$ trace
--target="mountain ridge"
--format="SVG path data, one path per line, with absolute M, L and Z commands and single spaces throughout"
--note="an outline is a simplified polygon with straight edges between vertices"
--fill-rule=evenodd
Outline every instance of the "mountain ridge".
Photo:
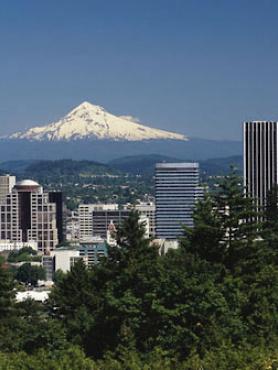
M 113 168 L 117 169 L 121 171 L 139 175 L 147 174 L 150 175 L 154 175 L 155 169 L 155 164 L 162 162 L 190 162 L 193 160 L 166 156 L 155 153 L 151 154 L 146 154 L 130 156 L 119 157 L 108 162 L 108 165 Z M 222 157 L 207 159 L 199 160 L 198 162 L 200 165 L 200 171 L 202 175 L 210 176 L 218 174 L 219 175 L 224 175 L 229 173 L 231 165 L 234 165 L 238 173 L 241 174 L 243 170 L 243 159 L 242 155 L 236 155 L 232 156 Z
M 20 160 L 51 160 L 67 158 L 71 158 L 77 160 L 81 160 L 85 159 L 103 162 L 107 162 L 120 157 L 156 153 L 161 155 L 189 160 L 197 160 L 238 155 L 242 154 L 242 142 L 226 141 L 217 141 L 191 138 L 187 141 L 167 140 L 133 141 L 86 140 L 58 141 L 49 141 L 5 139 L 0 139 L 0 157 L 2 161 Z
M 91 171 L 95 174 L 102 173 L 120 173 L 124 174 L 128 173 L 134 175 L 154 175 L 155 167 L 155 163 L 168 162 L 186 162 L 190 160 L 166 156 L 153 153 L 154 154 L 122 157 L 113 160 L 106 163 L 89 160 L 74 160 L 65 158 L 60 160 L 46 160 L 18 161 L 12 161 L 0 162 L 0 173 L 4 174 L 8 172 L 16 175 L 25 176 L 32 178 L 34 175 L 47 176 L 47 175 L 56 176 L 57 172 L 61 175 L 78 175 L 87 173 Z M 243 173 L 243 158 L 241 154 L 237 156 L 221 157 L 199 161 L 200 167 L 200 172 L 202 176 L 225 175 L 230 172 L 230 165 L 235 165 L 239 174 Z

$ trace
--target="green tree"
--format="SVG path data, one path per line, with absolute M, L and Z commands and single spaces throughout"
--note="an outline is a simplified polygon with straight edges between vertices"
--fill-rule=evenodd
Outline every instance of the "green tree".
M 53 280 L 54 282 L 54 283 L 58 284 L 62 282 L 63 278 L 66 276 L 66 272 L 65 274 L 61 269 L 59 269 L 55 271 Z
M 18 316 L 18 312 L 16 308 L 15 295 L 15 285 L 11 274 L 7 269 L 5 265 L 0 265 L 0 350 L 11 350 L 15 348 L 17 349 L 20 341 L 20 335 L 17 330 L 19 321 Z
M 24 352 L 14 353 L 0 353 L 0 366 L 1 370 L 74 370 L 98 370 L 97 366 L 95 365 L 93 361 L 85 357 L 84 353 L 77 347 L 71 346 L 65 350 L 59 351 L 50 351 L 46 349 L 42 349 L 33 355 L 29 355 Z
M 62 325 L 59 321 L 49 317 L 46 306 L 40 302 L 37 302 L 31 299 L 26 300 L 17 304 L 17 310 L 20 321 L 20 325 L 18 328 L 18 332 L 21 338 L 20 349 L 29 354 L 32 354 L 43 348 L 44 350 L 48 350 L 50 352 L 57 351 L 61 351 L 69 347 L 69 344 L 66 339 L 66 334 Z
M 240 268 L 240 263 L 246 259 L 253 258 L 257 251 L 258 244 L 255 242 L 260 236 L 261 226 L 259 219 L 260 215 L 257 210 L 256 203 L 252 198 L 243 194 L 243 188 L 239 178 L 233 170 L 232 173 L 224 178 L 219 187 L 219 191 L 216 196 L 216 206 L 221 217 L 222 230 L 224 235 L 222 242 L 226 247 L 226 252 L 224 258 L 224 262 L 227 267 L 233 270 Z
M 94 317 L 93 318 L 94 311 L 98 304 L 98 296 L 93 285 L 91 283 L 91 271 L 87 269 L 82 261 L 79 261 L 72 267 L 70 272 L 64 275 L 62 279 L 57 279 L 49 300 L 49 306 L 53 317 L 61 321 L 64 325 L 67 331 L 68 336 L 73 343 L 85 346 L 88 333 L 91 328 Z
M 263 253 L 266 259 L 268 252 L 265 244 L 260 242 L 261 230 L 262 226 L 260 220 L 261 214 L 258 213 L 255 201 L 251 198 L 244 195 L 240 179 L 234 171 L 219 183 L 218 192 L 214 195 L 206 195 L 203 201 L 198 204 L 193 216 L 194 220 L 194 228 L 185 230 L 185 237 L 182 241 L 182 245 L 187 251 L 213 263 L 223 263 L 225 268 L 242 273 L 244 269 L 257 268 L 257 264 L 262 262 Z
M 100 353 L 104 349 L 112 349 L 118 346 L 127 346 L 130 348 L 139 348 L 144 351 L 154 346 L 156 332 L 155 334 L 153 303 L 156 296 L 156 291 L 163 271 L 159 260 L 158 249 L 154 246 L 150 246 L 150 242 L 145 236 L 145 225 L 139 222 L 139 216 L 137 212 L 131 212 L 130 217 L 125 220 L 117 232 L 117 238 L 118 248 L 110 247 L 107 260 L 96 269 L 93 278 L 94 284 L 99 287 L 102 281 L 105 287 L 101 300 L 101 305 L 98 311 L 95 329 L 95 333 L 102 333 L 102 339 L 98 348 Z
M 63 318 L 69 331 L 69 336 L 76 338 L 78 343 L 82 343 L 89 354 L 100 356 L 107 350 L 114 350 L 118 347 L 125 346 L 143 348 L 151 337 L 155 338 L 153 327 L 154 319 L 152 306 L 155 295 L 155 290 L 159 283 L 161 272 L 157 247 L 150 247 L 149 241 L 145 237 L 144 225 L 139 223 L 139 216 L 134 211 L 117 232 L 118 247 L 110 247 L 107 258 L 91 270 L 87 270 L 82 264 L 75 265 L 62 281 L 57 283 L 51 298 L 55 307 L 54 315 Z
M 194 214 L 194 229 L 185 231 L 185 235 L 181 243 L 185 254 L 195 262 L 186 270 L 196 273 L 201 261 L 209 262 L 206 268 L 208 275 L 208 279 L 213 279 L 213 284 L 217 289 L 218 294 L 222 295 L 223 303 L 220 307 L 221 313 L 215 323 L 215 331 L 211 338 L 230 338 L 233 344 L 241 342 L 246 338 L 255 345 L 262 338 L 266 341 L 274 340 L 277 326 L 276 312 L 278 303 L 277 296 L 278 288 L 276 284 L 277 268 L 274 264 L 273 254 L 270 250 L 266 241 L 261 238 L 262 233 L 260 220 L 262 215 L 257 212 L 254 200 L 249 197 L 244 196 L 242 187 L 238 178 L 233 172 L 221 182 L 217 193 L 213 196 L 208 196 L 198 205 Z M 207 334 L 206 329 L 201 340 L 201 348 L 208 348 L 208 344 L 203 344 Z M 207 307 L 210 297 L 210 293 L 203 302 Z M 211 320 L 213 316 L 208 313 L 206 317 Z M 260 333 L 259 339 L 253 332 Z M 204 287 L 203 283 L 199 283 L 200 288 Z M 269 281 L 272 274 L 272 282 Z M 185 282 L 181 285 L 185 288 Z M 224 332 L 220 329 L 224 327 Z
M 5 319 L 10 317 L 13 311 L 15 300 L 14 301 L 15 295 L 14 287 L 15 287 L 12 277 L 12 276 L 7 269 L 2 263 L 0 266 L 0 321 L 5 320 Z
M 37 252 L 30 247 L 24 247 L 19 250 L 15 250 L 10 252 L 7 260 L 9 261 L 7 262 L 13 263 L 25 261 L 31 261 L 33 256 L 37 255 Z
M 271 190 L 267 193 L 266 204 L 264 209 L 263 218 L 264 218 L 263 225 L 263 237 L 267 242 L 270 248 L 273 252 L 277 259 L 278 251 L 278 186 L 273 186 Z M 278 260 L 275 262 L 278 263 Z
M 100 369 L 151 368 L 147 360 L 157 349 L 163 353 L 156 363 L 165 368 L 198 369 L 202 368 L 215 369 L 248 369 L 248 361 L 243 360 L 246 353 L 253 348 L 263 348 L 263 355 L 267 359 L 268 353 L 265 349 L 277 343 L 278 319 L 278 267 L 266 240 L 261 239 L 261 225 L 253 200 L 245 197 L 242 192 L 242 187 L 237 177 L 233 173 L 221 183 L 217 195 L 208 195 L 198 205 L 194 214 L 194 229 L 186 229 L 179 249 L 169 251 L 165 256 L 159 256 L 158 249 L 145 238 L 144 225 L 140 224 L 137 212 L 132 214 L 123 223 L 117 232 L 118 247 L 109 247 L 108 256 L 90 270 L 81 263 L 76 264 L 63 278 L 57 281 L 50 299 L 51 316 L 62 323 L 71 342 L 82 346 L 86 354 L 98 359 L 97 365 Z
M 201 258 L 214 263 L 223 262 L 227 247 L 223 242 L 225 232 L 222 225 L 222 218 L 217 207 L 215 200 L 208 194 L 206 194 L 203 200 L 197 203 L 196 207 L 193 214 L 194 228 L 185 227 L 185 236 L 182 240 L 182 245 L 186 250 L 188 252 L 201 257 Z
M 36 286 L 38 282 L 38 280 L 45 280 L 46 276 L 46 274 L 44 268 L 40 266 L 33 266 L 29 263 L 24 263 L 23 265 L 19 267 L 16 273 L 16 278 L 17 280 L 27 284 L 32 284 L 30 285 Z

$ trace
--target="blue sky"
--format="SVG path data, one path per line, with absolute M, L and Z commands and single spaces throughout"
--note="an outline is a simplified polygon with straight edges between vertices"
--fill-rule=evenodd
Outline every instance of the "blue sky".
M 174 130 L 195 137 L 223 139 L 241 139 L 241 122 L 250 119 L 278 119 L 278 29 L 277 25 L 278 1 L 232 0 L 98 0 L 49 0 L 45 1 L 31 0 L 2 0 L 0 4 L 0 134 L 5 134 L 16 130 L 47 123 L 60 117 L 84 100 L 103 106 L 112 113 L 137 116 L 141 122 L 155 127 Z

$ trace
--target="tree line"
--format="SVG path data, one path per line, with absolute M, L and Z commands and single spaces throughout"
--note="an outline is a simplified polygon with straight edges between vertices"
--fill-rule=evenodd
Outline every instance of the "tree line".
M 78 263 L 66 274 L 57 279 L 47 304 L 43 305 L 30 301 L 15 303 L 14 282 L 6 269 L 0 268 L 0 368 L 22 370 L 43 369 L 85 370 L 150 369 L 227 370 L 278 369 L 278 227 L 277 188 L 270 192 L 265 209 L 258 210 L 254 199 L 243 196 L 239 178 L 233 173 L 222 180 L 216 194 L 208 194 L 198 204 L 194 213 L 194 228 L 185 228 L 179 248 L 161 256 L 157 247 L 144 237 L 144 225 L 138 223 L 138 214 L 134 211 L 117 232 L 118 248 L 110 248 L 107 258 L 91 269 L 87 269 L 82 263 Z

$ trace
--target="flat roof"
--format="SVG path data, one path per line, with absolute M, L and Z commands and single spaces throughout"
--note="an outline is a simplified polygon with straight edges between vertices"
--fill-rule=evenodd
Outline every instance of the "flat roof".
M 179 162 L 177 163 L 158 163 L 156 164 L 156 168 L 199 168 L 199 163 L 195 162 Z

